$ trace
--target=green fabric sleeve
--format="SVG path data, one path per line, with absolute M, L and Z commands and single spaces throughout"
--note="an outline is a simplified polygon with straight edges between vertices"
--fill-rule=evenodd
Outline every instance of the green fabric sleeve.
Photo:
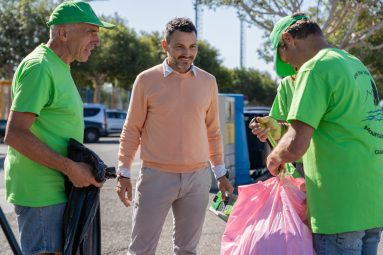
M 300 73 L 296 82 L 296 86 L 289 114 L 287 119 L 290 123 L 294 120 L 298 120 L 307 124 L 316 129 L 323 116 L 327 111 L 331 100 L 332 90 L 328 85 L 328 83 L 323 82 L 320 74 L 317 74 L 313 71 L 304 71 Z
M 48 68 L 41 64 L 31 64 L 33 65 L 24 66 L 25 69 L 22 75 L 14 86 L 13 91 L 13 100 L 11 109 L 14 111 L 23 112 L 31 112 L 40 115 L 40 111 L 46 106 L 50 104 L 50 95 L 53 91 L 51 87 L 52 82 L 48 70 Z

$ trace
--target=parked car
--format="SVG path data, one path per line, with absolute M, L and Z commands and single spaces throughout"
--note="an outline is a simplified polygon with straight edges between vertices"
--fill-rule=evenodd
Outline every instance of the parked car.
M 92 121 L 84 120 L 84 142 L 87 143 L 93 143 L 98 142 L 100 137 L 102 136 L 106 136 L 105 131 L 102 124 L 101 123 Z
M 5 135 L 6 125 L 7 124 L 7 120 L 3 119 L 0 119 L 0 142 L 2 142 Z
M 251 120 L 255 117 L 261 117 L 268 116 L 271 108 L 264 106 L 255 106 L 253 107 L 245 107 L 244 110 L 245 127 L 246 131 L 249 157 L 250 161 L 250 169 L 252 170 L 257 169 L 261 169 L 266 167 L 265 160 L 269 152 L 270 148 L 267 143 L 264 143 L 258 140 L 258 139 L 251 131 L 248 127 Z
M 108 135 L 107 128 L 107 122 L 106 107 L 102 104 L 94 104 L 84 103 L 84 122 L 85 126 L 84 131 L 84 142 L 98 142 L 99 138 Z
M 107 116 L 107 130 L 108 134 L 117 133 L 121 133 L 126 117 L 127 113 L 128 112 L 116 109 L 108 109 L 106 110 Z

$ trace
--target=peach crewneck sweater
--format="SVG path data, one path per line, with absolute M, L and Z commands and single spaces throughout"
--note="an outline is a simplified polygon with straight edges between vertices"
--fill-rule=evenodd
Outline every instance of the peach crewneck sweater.
M 164 78 L 162 63 L 149 69 L 138 75 L 134 84 L 126 121 L 120 138 L 119 161 L 119 168 L 130 168 L 139 145 L 141 144 L 141 152 L 140 157 L 143 162 L 143 166 L 170 172 L 191 172 L 206 167 L 209 159 L 213 166 L 223 164 L 223 148 L 219 123 L 217 86 L 215 77 L 195 66 L 196 76 L 193 72 L 181 73 L 174 71 Z

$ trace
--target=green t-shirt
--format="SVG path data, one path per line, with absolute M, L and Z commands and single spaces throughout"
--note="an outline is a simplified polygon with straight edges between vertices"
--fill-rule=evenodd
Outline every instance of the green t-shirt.
M 30 130 L 40 140 L 53 150 L 62 155 L 67 155 L 67 148 L 69 137 L 82 142 L 84 129 L 83 112 L 83 103 L 70 73 L 70 67 L 66 64 L 50 49 L 43 44 L 39 46 L 22 61 L 15 74 L 12 86 L 12 102 L 11 111 L 35 113 L 37 117 Z M 27 158 L 11 147 L 9 147 L 5 163 L 6 196 L 8 201 L 17 205 L 36 207 L 52 205 L 66 202 L 64 182 L 64 177 L 62 173 L 41 165 Z
M 286 121 L 288 115 L 292 100 L 294 91 L 294 82 L 291 76 L 286 76 L 288 77 L 283 78 L 280 83 L 277 90 L 277 94 L 275 98 L 269 115 L 273 118 L 280 121 Z
M 306 179 L 308 211 L 313 233 L 330 234 L 368 229 L 383 226 L 383 119 L 376 87 L 373 78 L 365 66 L 355 57 L 342 50 L 331 48 L 321 50 L 318 54 L 303 65 L 298 72 L 293 99 L 288 117 L 288 121 L 298 120 L 307 124 L 315 129 L 309 148 L 303 158 Z
M 291 76 L 287 76 L 282 79 L 277 89 L 277 94 L 272 105 L 269 116 L 279 121 L 287 121 L 287 119 L 291 104 L 295 88 L 294 85 L 294 81 L 292 77 Z M 296 178 L 301 177 L 302 177 L 297 171 L 293 171 L 292 176 Z M 302 163 L 302 159 L 299 159 L 295 162 Z

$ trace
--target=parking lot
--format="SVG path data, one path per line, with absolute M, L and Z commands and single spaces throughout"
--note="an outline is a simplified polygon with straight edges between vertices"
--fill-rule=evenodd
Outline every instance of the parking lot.
M 115 191 L 115 180 L 108 180 L 104 185 L 101 191 L 102 243 L 102 254 L 108 254 L 115 255 L 126 254 L 128 245 L 131 226 L 131 217 L 132 209 L 124 207 L 117 198 Z M 218 255 L 220 250 L 220 240 L 225 227 L 225 223 L 211 212 L 207 211 L 203 233 L 199 247 L 198 254 L 203 255 Z M 98 153 L 108 166 L 116 166 L 118 145 L 118 136 L 102 138 L 99 143 L 88 144 L 86 145 Z M 14 214 L 12 212 L 12 206 L 5 202 L 5 198 L 3 174 L 3 161 L 6 151 L 6 146 L 0 143 L 0 204 L 15 233 L 16 233 L 16 226 Z M 171 215 L 169 214 L 165 223 L 156 254 L 163 255 L 167 255 L 172 254 L 172 226 Z M 2 231 L 0 229 L 0 255 L 12 255 L 11 250 Z M 138 155 L 133 165 L 132 177 L 133 183 L 136 180 L 140 165 Z M 211 194 L 211 199 L 213 198 L 213 194 Z M 152 216 L 155 217 L 155 211 Z
M 118 255 L 127 253 L 131 224 L 131 217 L 132 209 L 124 207 L 117 198 L 115 191 L 115 180 L 108 180 L 104 185 L 101 191 L 102 243 L 102 254 Z M 216 255 L 220 254 L 220 241 L 225 227 L 225 223 L 211 212 L 207 210 L 203 232 L 198 251 L 198 255 Z M 118 146 L 118 136 L 111 136 L 113 137 L 101 138 L 100 143 L 86 144 L 92 149 L 98 153 L 108 166 L 116 166 Z M 3 162 L 6 152 L 6 146 L 0 143 L 0 205 L 4 212 L 15 234 L 16 232 L 16 224 L 12 205 L 5 202 L 5 197 L 3 173 Z M 172 254 L 172 226 L 171 215 L 169 214 L 166 220 L 157 250 L 157 255 L 167 255 Z M 2 231 L 0 231 L 0 255 L 11 255 L 12 252 Z M 137 179 L 140 163 L 137 155 L 133 164 L 132 177 L 133 183 Z M 383 255 L 383 249 L 381 244 L 377 255 Z M 214 194 L 210 193 L 210 198 L 212 201 Z M 155 217 L 155 211 L 152 216 Z

